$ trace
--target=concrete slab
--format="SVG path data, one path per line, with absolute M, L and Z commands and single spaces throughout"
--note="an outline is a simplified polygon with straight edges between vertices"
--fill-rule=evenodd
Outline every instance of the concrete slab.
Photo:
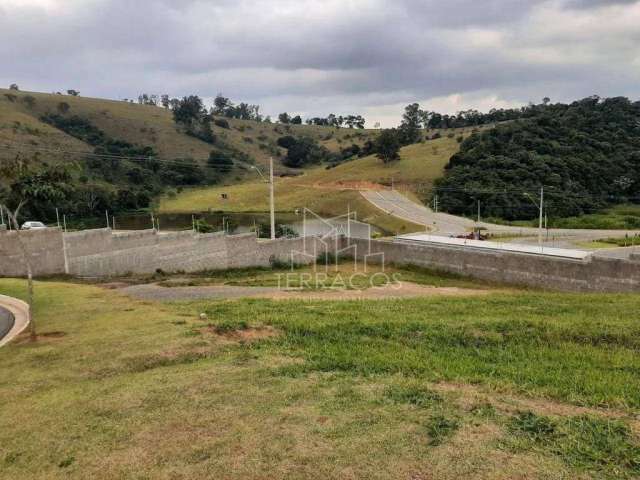
M 593 253 L 587 251 L 539 246 L 517 244 L 488 241 L 473 240 L 423 234 L 410 234 L 395 237 L 394 241 L 408 243 L 439 244 L 448 246 L 461 247 L 472 249 L 493 250 L 513 252 L 518 253 L 583 260 Z

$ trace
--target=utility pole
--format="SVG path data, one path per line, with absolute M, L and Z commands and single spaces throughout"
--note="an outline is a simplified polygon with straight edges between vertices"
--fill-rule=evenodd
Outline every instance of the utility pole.
M 270 157 L 270 181 L 269 179 L 270 187 L 270 209 L 271 231 L 271 239 L 275 240 L 276 236 L 275 221 L 275 212 L 274 189 L 274 180 L 273 163 L 273 159 L 274 158 Z
M 276 236 L 275 221 L 275 211 L 274 188 L 274 180 L 273 163 L 273 159 L 274 158 L 270 157 L 270 170 L 269 179 L 267 180 L 262 173 L 258 167 L 254 165 L 250 166 L 250 168 L 255 170 L 261 177 L 265 181 L 269 183 L 270 197 L 270 212 L 271 234 L 271 239 L 275 240 Z
M 481 202 L 479 199 L 477 202 L 478 209 L 477 207 L 477 222 L 480 223 L 481 221 Z
M 540 206 L 539 223 L 539 246 L 542 247 L 543 237 L 543 223 L 544 201 L 544 188 L 542 185 L 540 193 L 540 203 L 539 208 Z
M 544 208 L 544 186 L 542 186 L 540 192 L 540 200 L 538 204 L 529 193 L 523 194 L 533 202 L 539 209 L 539 221 L 538 244 L 542 249 L 543 237 L 543 224 L 545 215 Z

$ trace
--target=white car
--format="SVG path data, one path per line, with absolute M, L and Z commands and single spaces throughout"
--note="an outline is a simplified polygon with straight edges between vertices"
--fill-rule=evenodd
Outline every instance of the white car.
M 48 228 L 42 222 L 34 221 L 28 221 L 23 224 L 21 228 L 23 230 L 40 230 Z

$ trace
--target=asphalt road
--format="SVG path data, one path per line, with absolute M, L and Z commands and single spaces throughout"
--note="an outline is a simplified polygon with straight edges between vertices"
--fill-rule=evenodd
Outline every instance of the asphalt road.
M 0 306 L 0 339 L 2 339 L 12 328 L 14 324 L 14 317 L 12 313 Z
M 468 233 L 478 226 L 485 228 L 489 233 L 518 236 L 533 236 L 537 242 L 538 229 L 529 227 L 516 227 L 493 224 L 482 222 L 478 223 L 466 218 L 448 214 L 438 213 L 423 205 L 418 204 L 396 191 L 388 190 L 375 191 L 369 190 L 361 192 L 365 199 L 378 208 L 392 215 L 417 224 L 425 225 L 433 235 L 455 236 Z M 545 238 L 552 237 L 556 242 L 563 238 L 573 241 L 586 241 L 604 238 L 632 236 L 640 231 L 614 230 L 568 229 L 550 229 L 544 233 Z

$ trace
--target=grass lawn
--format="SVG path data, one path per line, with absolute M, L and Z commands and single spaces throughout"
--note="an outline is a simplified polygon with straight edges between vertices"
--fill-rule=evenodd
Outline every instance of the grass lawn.
M 194 274 L 164 276 L 156 274 L 150 277 L 126 278 L 134 283 L 155 283 L 170 288 L 177 288 L 187 286 L 210 286 L 214 285 L 268 287 L 282 286 L 284 276 L 289 275 L 290 281 L 288 285 L 292 288 L 308 289 L 337 288 L 342 284 L 349 288 L 362 290 L 376 286 L 381 286 L 391 282 L 408 282 L 435 287 L 478 288 L 478 282 L 453 274 L 428 270 L 419 267 L 387 265 L 383 268 L 378 265 L 369 265 L 365 273 L 361 264 L 357 265 L 347 260 L 341 260 L 337 266 L 333 257 L 318 260 L 318 266 L 296 266 L 293 270 L 285 264 L 280 268 L 256 268 L 221 270 L 205 271 Z M 300 280 L 306 275 L 318 272 L 323 275 L 322 280 L 317 283 L 312 282 L 304 286 Z M 484 284 L 482 289 L 489 289 L 494 287 Z
M 31 479 L 350 478 L 636 478 L 640 473 L 640 427 L 637 415 L 640 408 L 640 325 L 637 321 L 640 295 L 564 295 L 523 290 L 480 297 L 433 298 L 371 302 L 271 301 L 267 300 L 211 301 L 166 304 L 135 301 L 99 287 L 56 282 L 39 282 L 36 286 L 36 316 L 41 337 L 37 343 L 18 342 L 0 350 L 0 479 Z M 24 297 L 24 281 L 0 280 L 1 293 Z

